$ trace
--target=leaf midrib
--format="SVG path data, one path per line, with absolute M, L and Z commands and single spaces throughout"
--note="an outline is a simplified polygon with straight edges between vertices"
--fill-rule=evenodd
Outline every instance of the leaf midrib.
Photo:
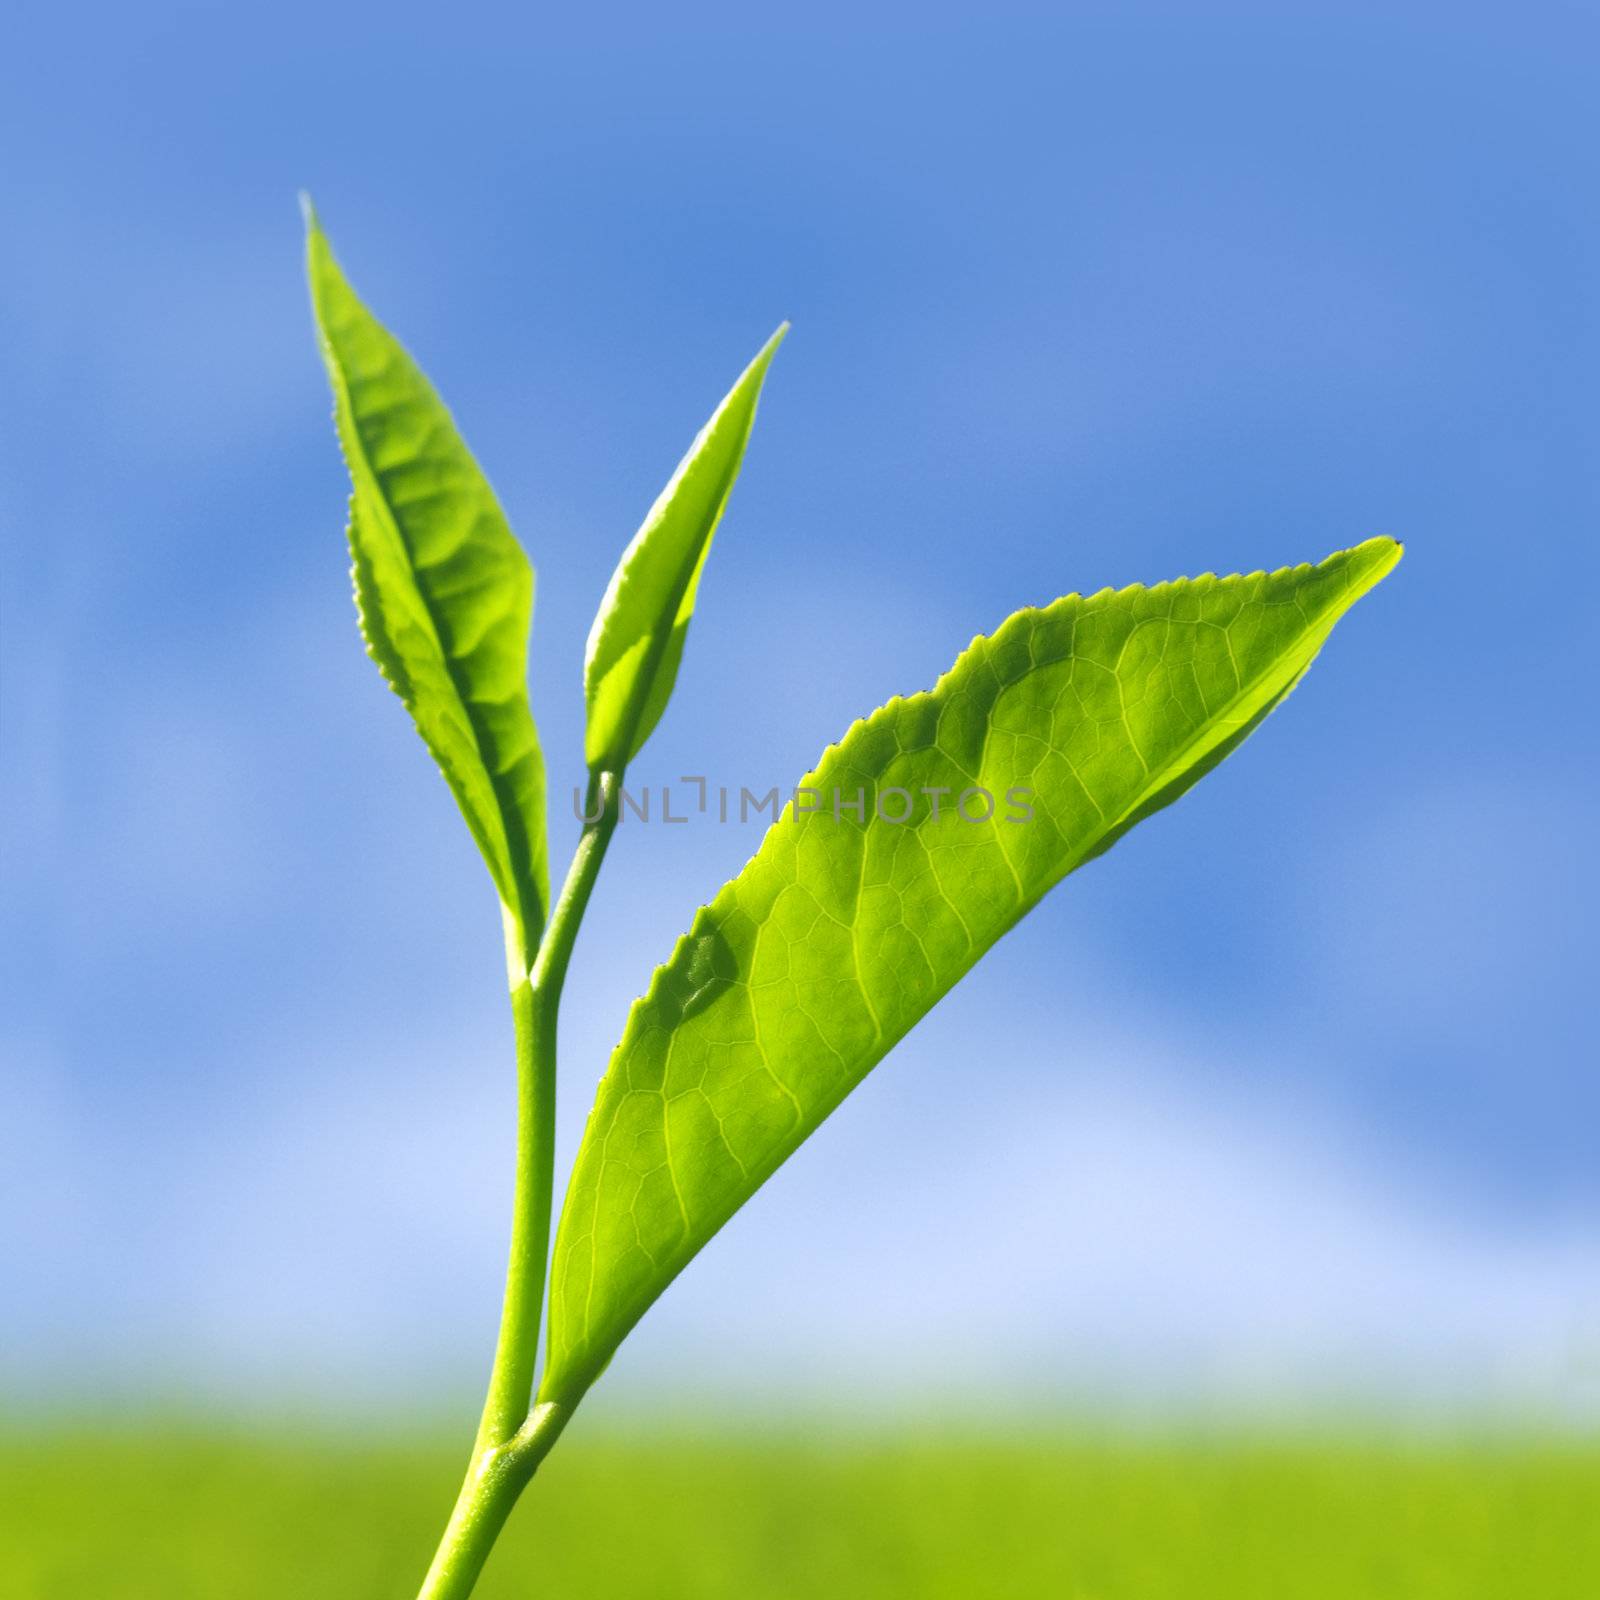
M 1073 853 L 1067 865 L 1046 883 L 1030 898 L 1023 892 L 1020 877 L 997 837 L 997 849 L 1019 891 L 1015 912 L 1004 924 L 999 934 L 988 945 L 980 947 L 972 938 L 958 907 L 951 905 L 968 936 L 969 956 L 939 992 L 941 998 L 952 990 L 959 981 L 969 973 L 998 940 L 1018 925 L 1049 891 L 1093 858 L 1097 847 L 1123 827 L 1152 797 L 1158 794 L 1192 764 L 1197 754 L 1201 754 L 1217 733 L 1217 724 L 1254 695 L 1261 694 L 1283 670 L 1281 665 L 1285 657 L 1297 652 L 1308 636 L 1315 632 L 1316 624 L 1306 621 L 1301 609 L 1302 625 L 1295 636 L 1293 649 L 1281 652 L 1273 669 L 1248 680 L 1235 670 L 1241 687 L 1215 711 L 1207 710 L 1205 723 L 1171 758 L 1152 774 L 1141 754 L 1140 759 L 1146 770 L 1146 780 L 1135 797 L 1109 822 L 1103 818 L 1080 850 Z M 857 964 L 857 982 L 863 1001 L 875 1025 L 877 1054 L 875 1061 L 880 1062 L 907 1036 L 926 1015 L 926 1010 L 903 1028 L 890 1033 L 879 1022 L 877 1008 L 861 977 L 858 959 Z M 1074 594 L 1043 608 L 1025 608 L 1015 613 L 992 635 L 986 635 L 974 643 L 988 651 L 1002 632 L 1013 625 L 1046 617 L 1059 606 L 1072 605 L 1082 606 L 1087 603 L 1083 595 Z M 932 690 L 920 691 L 899 701 L 904 705 L 912 705 L 922 699 L 936 696 L 941 685 L 959 669 L 959 664 L 942 675 Z M 1055 663 L 1036 663 L 1004 689 L 1009 690 L 1028 681 L 1036 673 Z M 859 888 L 854 904 L 851 926 L 853 952 L 856 947 L 856 932 L 860 922 L 861 894 Z M 720 899 L 724 890 L 731 889 L 746 869 L 742 867 L 705 906 L 707 910 Z M 892 699 L 870 716 L 861 720 L 856 727 L 863 731 L 868 728 L 875 717 L 895 703 Z M 1156 588 L 1174 588 L 1193 585 L 1200 580 L 1187 579 L 1161 585 Z M 807 779 L 818 776 L 830 752 L 825 752 L 817 765 L 806 774 Z M 1286 674 L 1291 684 L 1303 667 L 1303 662 L 1298 668 L 1291 667 Z M 1137 745 L 1124 719 L 1129 745 L 1137 754 Z M 836 755 L 843 756 L 844 739 L 830 748 Z M 746 867 L 758 857 L 766 842 L 765 837 Z M 634 1002 L 635 1007 L 649 999 L 648 990 Z M 992 728 L 992 720 L 985 734 L 985 748 Z M 953 763 L 967 776 L 973 776 L 951 758 Z M 863 841 L 863 878 L 866 845 Z M 1143 585 L 1133 585 L 1130 590 L 1144 589 Z M 762 930 L 758 928 L 755 938 L 760 939 Z M 823 1112 L 824 1120 L 834 1107 Z M 952 902 L 940 891 L 947 904 Z M 629 1025 L 632 1020 L 632 1010 L 630 1006 Z M 1122 594 L 1130 591 L 1122 590 L 1113 593 Z M 1156 591 L 1144 588 L 1146 594 Z

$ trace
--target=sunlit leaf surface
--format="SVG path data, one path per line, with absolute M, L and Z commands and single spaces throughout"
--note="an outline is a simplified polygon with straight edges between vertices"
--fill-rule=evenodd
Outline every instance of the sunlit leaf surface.
M 1380 538 L 1311 566 L 1221 580 L 1213 576 L 1061 600 L 1011 617 L 992 637 L 975 641 L 931 692 L 891 701 L 832 746 L 748 865 L 701 912 L 632 1012 L 597 1094 L 562 1214 L 554 1261 L 546 1400 L 576 1399 L 640 1315 L 698 1250 L 976 960 L 1058 881 L 1179 795 L 1233 750 L 1295 685 L 1342 614 L 1396 564 L 1400 547 Z
M 585 661 L 586 758 L 591 769 L 620 771 L 639 750 L 660 719 L 675 683 L 702 571 L 718 525 L 739 472 L 767 369 L 788 328 L 784 323 L 760 351 L 698 435 L 620 559 L 591 630 Z
M 487 482 L 435 391 L 408 354 L 356 297 L 308 207 L 308 270 L 321 344 L 334 394 L 337 426 L 353 485 L 348 533 L 361 626 L 371 655 L 404 704 L 452 790 L 491 872 L 503 905 L 523 929 L 525 948 L 537 940 L 548 901 L 543 758 L 526 694 L 526 660 L 534 575 Z

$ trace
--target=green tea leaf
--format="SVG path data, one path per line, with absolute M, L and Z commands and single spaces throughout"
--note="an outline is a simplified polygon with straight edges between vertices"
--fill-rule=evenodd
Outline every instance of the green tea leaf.
M 1400 559 L 1396 543 L 1376 539 L 1313 566 L 1218 580 L 1214 576 L 1062 600 L 1012 616 L 991 638 L 975 640 L 931 692 L 891 701 L 829 749 L 744 870 L 704 908 L 632 1012 L 598 1092 L 565 1201 L 554 1259 L 545 1400 L 568 1403 L 581 1394 L 634 1323 L 692 1256 L 953 984 L 1056 883 L 1183 792 L 1242 742 L 1306 671 L 1337 619 Z
M 359 300 L 341 271 L 308 203 L 307 267 L 320 341 L 334 395 L 336 424 L 353 485 L 348 533 L 360 625 L 372 658 L 402 701 L 449 785 L 492 874 L 503 906 L 520 931 L 521 955 L 531 962 L 548 903 L 544 763 L 526 692 L 526 657 L 534 584 L 532 568 L 445 406 L 413 360 Z
M 712 539 L 738 475 L 768 367 L 789 326 L 786 322 L 773 334 L 701 430 L 624 553 L 612 577 L 590 633 L 585 664 L 586 758 L 591 770 L 621 771 L 640 749 L 660 719 L 675 682 L 700 579 Z

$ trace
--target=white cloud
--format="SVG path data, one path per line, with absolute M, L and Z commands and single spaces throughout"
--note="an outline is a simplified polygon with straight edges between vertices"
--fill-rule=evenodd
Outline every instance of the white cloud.
M 780 1403 L 829 1392 L 853 1408 L 904 1404 L 933 1390 L 957 1409 L 1015 1405 L 1040 1394 L 1121 1411 L 1374 1403 L 1400 1408 L 1581 1418 L 1596 1399 L 1584 1356 L 1600 1333 L 1600 1234 L 1519 1235 L 1373 1166 L 1327 1111 L 1310 1100 L 1220 1097 L 1188 1086 L 1217 1079 L 1159 1027 L 1098 1033 L 1059 1009 L 1004 1007 L 984 989 L 908 1042 L 691 1268 L 644 1323 L 606 1381 L 613 1406 L 702 1393 Z M 380 1030 L 340 1025 L 317 1037 L 282 1034 L 237 1070 L 233 1115 L 91 1164 L 70 1155 L 72 1108 L 42 1092 L 31 1101 L 29 1142 L 41 1172 L 61 1161 L 85 1193 L 62 1191 L 11 1249 L 38 1260 L 86 1213 L 111 1219 L 77 1282 L 55 1284 L 56 1310 L 9 1359 L 51 1385 L 51 1324 L 83 1319 L 78 1292 L 104 1312 L 75 1349 L 113 1388 L 137 1393 L 155 1371 L 182 1392 L 245 1400 L 264 1385 L 373 1403 L 466 1399 L 484 1373 L 498 1304 L 510 1162 L 508 1042 L 495 1018 L 440 1016 L 416 999 Z M 569 1032 L 563 1145 L 570 1152 L 612 1027 L 577 1012 Z M 1007 1063 L 1047 1038 L 1074 1040 L 1051 1077 L 1018 1076 Z
M 1326 1108 L 1309 1099 L 1215 1096 L 1218 1075 L 1157 1032 L 1097 1036 L 1074 1019 L 1009 1016 L 1000 1028 L 970 1012 L 929 1051 L 903 1045 L 901 1059 L 708 1251 L 614 1372 L 643 1395 L 668 1371 L 713 1366 L 737 1386 L 779 1385 L 793 1377 L 858 1395 L 913 1395 L 928 1384 L 955 1397 L 1020 1400 L 1041 1386 L 1090 1405 L 1321 1405 L 1359 1398 L 1413 1406 L 1573 1415 L 1589 1404 L 1581 1354 L 1600 1340 L 1600 1230 L 1575 1228 L 1551 1237 L 1464 1217 L 1455 1197 L 1416 1188 L 1369 1160 Z M 1030 1040 L 1068 1037 L 1075 1042 L 1050 1086 L 987 1070 Z

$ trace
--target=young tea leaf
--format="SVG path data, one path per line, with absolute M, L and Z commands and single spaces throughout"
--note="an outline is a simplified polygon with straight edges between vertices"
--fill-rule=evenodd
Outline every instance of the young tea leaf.
M 314 311 L 334 396 L 336 424 L 353 485 L 348 534 L 360 624 L 372 657 L 405 706 L 453 792 L 519 934 L 520 960 L 531 962 L 548 903 L 544 763 L 526 692 L 526 656 L 533 595 L 533 570 L 442 401 L 412 359 L 359 300 L 343 275 L 308 204 L 307 261 Z
M 1339 617 L 1396 564 L 1400 547 L 1380 538 L 1311 566 L 1217 580 L 1214 576 L 1062 600 L 1012 616 L 991 638 L 975 640 L 932 691 L 889 703 L 831 747 L 746 867 L 698 916 L 634 1009 L 597 1094 L 566 1197 L 554 1258 L 545 1400 L 569 1404 L 582 1393 L 641 1314 L 709 1238 L 958 979 L 1056 883 L 1183 792 L 1239 745 L 1300 679 Z
M 740 469 L 767 369 L 788 328 L 785 322 L 769 339 L 701 430 L 624 553 L 612 577 L 590 633 L 585 661 L 586 759 L 591 770 L 621 771 L 640 749 L 659 720 L 674 685 L 696 599 L 697 586 L 716 529 Z

